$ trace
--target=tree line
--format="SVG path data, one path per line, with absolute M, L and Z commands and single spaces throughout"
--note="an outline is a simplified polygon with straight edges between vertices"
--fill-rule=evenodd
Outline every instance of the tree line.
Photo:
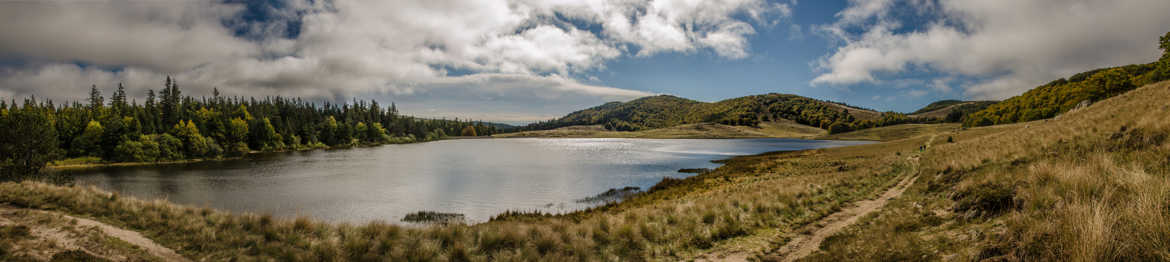
M 355 100 L 351 103 L 314 103 L 297 98 L 265 97 L 261 99 L 222 96 L 216 88 L 211 97 L 183 96 L 178 82 L 168 77 L 160 91 L 148 90 L 144 103 L 128 99 L 124 86 L 119 84 L 107 101 L 101 90 L 92 85 L 87 103 L 75 102 L 59 105 L 50 100 L 41 100 L 31 97 L 21 102 L 0 100 L 0 175 L 11 177 L 37 173 L 49 161 L 73 158 L 96 158 L 103 162 L 147 162 L 221 158 L 239 156 L 255 151 L 277 151 L 429 141 L 452 135 L 490 135 L 501 131 L 494 125 L 476 121 L 429 119 L 400 115 L 395 104 L 385 107 L 374 101 Z

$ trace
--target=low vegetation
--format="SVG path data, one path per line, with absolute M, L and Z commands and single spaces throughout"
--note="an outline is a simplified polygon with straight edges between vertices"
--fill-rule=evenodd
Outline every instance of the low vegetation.
M 441 224 L 464 223 L 466 219 L 465 215 L 456 213 L 446 213 L 430 211 L 421 211 L 408 214 L 400 221 L 405 222 L 431 224 Z
M 922 158 L 923 175 L 917 183 L 885 209 L 825 242 L 820 252 L 807 259 L 816 261 L 865 260 L 917 260 L 1082 261 L 1165 261 L 1170 259 L 1170 166 L 1170 106 L 1164 98 L 1170 97 L 1170 82 L 1161 82 L 1096 103 L 1086 109 L 1068 113 L 1059 119 L 971 129 L 945 133 L 954 138 L 952 143 L 937 143 Z
M 906 124 L 900 125 L 861 130 L 845 133 L 829 135 L 817 137 L 817 139 L 838 140 L 857 140 L 880 141 L 889 141 L 914 137 L 921 136 L 943 132 L 959 130 L 961 128 L 959 124 Z

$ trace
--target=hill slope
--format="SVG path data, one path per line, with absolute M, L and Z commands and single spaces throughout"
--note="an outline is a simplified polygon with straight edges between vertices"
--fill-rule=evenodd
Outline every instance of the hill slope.
M 928 112 L 934 111 L 945 108 L 951 106 L 965 103 L 965 101 L 957 100 L 940 100 L 927 105 L 920 109 L 911 113 L 912 114 L 920 114 Z
M 1108 261 L 1165 261 L 1170 247 L 1170 201 L 1170 179 L 1170 123 L 1164 117 L 1170 113 L 1170 82 L 1161 82 L 1104 100 L 1055 120 L 974 128 L 938 134 L 931 147 L 922 154 L 919 181 L 876 215 L 867 217 L 826 241 L 808 261 L 867 260 Z
M 590 125 L 602 125 L 606 130 L 623 131 L 635 131 L 670 127 L 687 124 L 710 123 L 734 126 L 758 126 L 762 123 L 791 121 L 803 125 L 837 132 L 910 122 L 915 120 L 903 114 L 888 112 L 884 113 L 852 107 L 838 103 L 825 101 L 794 95 L 773 93 L 769 94 L 740 97 L 711 103 L 702 102 L 666 95 L 639 98 L 628 102 L 611 102 L 595 107 L 571 113 L 559 119 L 528 125 L 527 130 L 546 130 L 569 126 Z
M 916 118 L 938 119 L 944 122 L 959 122 L 966 116 L 975 112 L 983 110 L 999 102 L 997 101 L 971 101 L 949 100 L 942 100 L 930 104 L 910 114 L 911 117 Z

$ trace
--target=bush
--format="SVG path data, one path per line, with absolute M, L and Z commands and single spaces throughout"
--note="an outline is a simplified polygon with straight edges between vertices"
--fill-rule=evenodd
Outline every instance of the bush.
M 126 162 L 151 162 L 157 160 L 157 146 L 149 152 L 143 142 L 131 140 L 126 140 L 119 144 L 115 149 L 116 160 Z M 147 153 L 152 151 L 153 154 Z
M 183 148 L 183 142 L 179 139 L 169 134 L 164 134 L 160 135 L 152 135 L 150 136 L 158 142 L 159 154 L 160 160 L 179 160 L 184 159 Z
M 836 122 L 829 126 L 829 130 L 828 130 L 830 134 L 834 134 L 847 132 L 851 130 L 848 125 L 844 124 L 841 122 Z
M 243 142 L 237 142 L 233 144 L 232 144 L 228 150 L 227 149 L 227 154 L 231 156 L 242 156 L 250 152 L 250 150 L 247 144 Z
M 954 208 L 955 212 L 972 212 L 973 215 L 980 217 L 988 217 L 998 215 L 1015 208 L 1014 197 L 1016 192 L 1013 186 L 1002 184 L 988 182 L 969 187 L 958 192 L 952 199 L 957 202 Z
M 85 129 L 80 136 L 75 137 L 71 144 L 73 148 L 71 155 L 78 156 L 101 156 L 101 151 L 100 144 L 104 129 L 98 121 L 94 121 L 90 120 Z

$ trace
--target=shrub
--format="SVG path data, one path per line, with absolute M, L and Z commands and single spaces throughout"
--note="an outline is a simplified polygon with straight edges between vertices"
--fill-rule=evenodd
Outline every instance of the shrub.
M 1013 186 L 990 182 L 975 185 L 959 191 L 953 198 L 957 202 L 954 208 L 955 212 L 972 212 L 973 215 L 981 217 L 988 217 L 997 215 L 1010 210 L 1016 206 L 1014 203 L 1015 190 Z

